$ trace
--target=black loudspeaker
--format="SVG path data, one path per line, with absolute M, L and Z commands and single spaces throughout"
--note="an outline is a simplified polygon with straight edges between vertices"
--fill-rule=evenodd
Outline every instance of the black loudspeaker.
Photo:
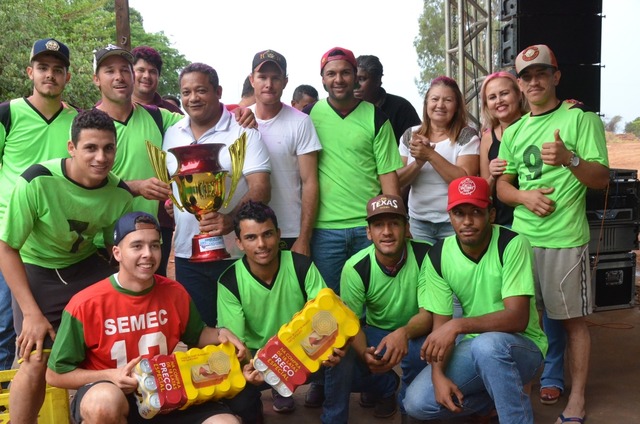
M 608 188 L 604 189 L 594 189 L 588 188 L 586 195 L 586 214 L 590 225 L 632 223 L 640 220 L 640 182 L 637 177 L 637 170 L 623 169 L 609 169 L 610 178 Z
M 589 254 L 619 252 L 627 252 L 631 250 L 637 250 L 639 246 L 638 237 L 640 222 L 640 182 L 637 178 L 638 170 L 622 169 L 610 169 L 610 177 L 608 189 L 599 190 L 587 188 L 586 199 L 586 214 L 589 224 L 591 237 L 589 244 Z
M 600 110 L 600 98 L 602 11 L 602 0 L 502 0 L 500 17 L 501 19 L 500 56 L 501 68 L 514 66 L 516 55 L 528 46 L 536 44 L 546 44 L 552 49 L 556 56 L 562 75 L 557 94 L 560 99 L 577 99 L 596 112 Z
M 626 308 L 632 307 L 635 302 L 635 282 L 636 256 L 634 252 L 626 252 L 628 253 L 600 255 L 597 259 L 597 264 L 595 256 L 591 256 L 590 259 L 592 270 L 591 277 L 593 305 L 593 311 L 599 311 Z

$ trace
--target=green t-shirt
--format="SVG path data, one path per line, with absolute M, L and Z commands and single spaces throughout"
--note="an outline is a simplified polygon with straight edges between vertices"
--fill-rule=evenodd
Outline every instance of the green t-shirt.
M 322 146 L 318 159 L 319 202 L 315 227 L 325 229 L 340 229 L 366 226 L 366 205 L 369 199 L 381 193 L 381 188 L 378 176 L 400 169 L 403 165 L 398 152 L 393 130 L 389 121 L 382 111 L 370 103 L 362 101 L 346 116 L 339 115 L 325 99 L 317 102 L 309 112 Z
M 271 337 L 275 335 L 282 325 L 290 321 L 293 315 L 303 308 L 307 300 L 312 300 L 326 285 L 315 265 L 308 257 L 289 251 L 280 251 L 280 265 L 271 285 L 256 278 L 250 271 L 245 257 L 239 259 L 222 274 L 219 280 L 217 304 L 218 316 L 218 326 L 228 328 L 244 342 L 250 350 L 261 349 Z
M 140 180 L 156 177 L 148 157 L 145 140 L 149 140 L 157 147 L 162 149 L 163 132 L 160 131 L 158 124 L 149 110 L 154 110 L 160 113 L 163 128 L 164 132 L 172 125 L 179 121 L 183 116 L 177 113 L 172 113 L 165 109 L 160 109 L 154 106 L 143 106 L 135 103 L 132 113 L 125 122 L 114 120 L 117 133 L 117 153 L 112 171 L 125 181 Z M 133 210 L 146 212 L 157 217 L 158 207 L 158 201 L 145 199 L 141 196 L 134 198 Z
M 78 113 L 76 109 L 63 103 L 60 110 L 49 120 L 45 119 L 26 98 L 18 98 L 0 105 L 0 220 L 3 215 L 16 181 L 20 175 L 31 165 L 56 158 L 68 157 L 67 143 L 70 138 L 70 130 L 73 120 Z
M 534 247 L 557 248 L 568 248 L 581 246 L 589 242 L 590 236 L 586 214 L 586 186 L 581 183 L 568 168 L 543 164 L 541 157 L 542 143 L 553 142 L 555 129 L 559 129 L 561 138 L 569 150 L 575 152 L 582 160 L 599 163 L 608 167 L 608 157 L 604 130 L 602 121 L 595 113 L 583 111 L 581 104 L 570 101 L 563 101 L 553 110 L 541 115 L 533 116 L 527 114 L 505 131 L 500 146 L 499 157 L 507 161 L 505 174 L 516 174 L 520 190 L 528 190 L 553 187 L 554 191 L 547 196 L 555 202 L 555 211 L 546 217 L 540 217 L 522 205 L 515 207 L 513 229 L 526 236 Z
M 341 298 L 357 315 L 361 315 L 366 305 L 366 321 L 368 325 L 391 331 L 406 325 L 410 318 L 418 312 L 418 276 L 428 250 L 431 245 L 425 242 L 414 240 L 406 240 L 405 262 L 399 271 L 394 275 L 390 275 L 382 270 L 383 266 L 377 260 L 375 256 L 375 246 L 371 245 L 357 253 L 346 262 L 341 274 L 340 287 Z
M 102 186 L 93 188 L 86 188 L 71 180 L 65 175 L 64 162 L 70 159 L 54 159 L 30 167 L 19 177 L 6 209 L 5 216 L 0 225 L 0 238 L 13 248 L 20 251 L 23 262 L 37 265 L 46 268 L 64 268 L 77 263 L 95 253 L 94 238 L 97 234 L 102 234 L 109 243 L 113 243 L 113 229 L 117 220 L 123 215 L 131 211 L 133 197 L 128 188 L 116 175 L 111 172 Z
M 533 274 L 533 250 L 525 237 L 503 227 L 494 224 L 490 243 L 482 257 L 476 261 L 465 255 L 458 243 L 456 235 L 450 236 L 436 243 L 430 250 L 420 275 L 418 301 L 420 307 L 439 315 L 453 315 L 452 293 L 460 300 L 464 317 L 476 317 L 503 310 L 505 298 L 515 296 L 530 296 L 529 320 L 526 330 L 521 334 L 536 343 L 544 356 L 548 347 L 547 339 L 540 327 L 535 302 L 535 292 Z M 467 339 L 478 334 L 467 334 Z

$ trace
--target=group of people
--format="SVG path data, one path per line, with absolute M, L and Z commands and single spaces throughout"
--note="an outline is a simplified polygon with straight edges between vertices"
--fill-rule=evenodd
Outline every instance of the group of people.
M 0 264 L 4 304 L 12 298 L 16 344 L 20 366 L 10 390 L 10 410 L 13 423 L 35 423 L 46 384 L 78 390 L 71 408 L 75 422 L 141 422 L 132 393 L 137 383 L 130 373 L 142 357 L 171 352 L 180 340 L 192 347 L 231 341 L 245 364 L 246 388 L 234 398 L 154 417 L 157 423 L 179 419 L 207 423 L 263 423 L 262 391 L 268 387 L 248 359 L 324 286 L 332 289 L 362 318 L 363 328 L 346 347 L 334 350 L 308 388 L 305 405 L 322 408 L 322 423 L 348 423 L 350 393 L 360 392 L 360 405 L 372 408 L 376 417 L 390 417 L 400 408 L 403 423 L 475 414 L 488 420 L 494 414 L 504 423 L 534 422 L 527 386 L 544 363 L 541 396 L 543 403 L 554 403 L 564 390 L 563 365 L 566 344 L 572 378 L 571 395 L 557 422 L 583 422 L 590 338 L 584 318 L 591 311 L 587 248 L 589 233 L 584 210 L 586 187 L 601 188 L 608 183 L 607 154 L 601 120 L 575 101 L 560 101 L 554 92 L 561 75 L 551 49 L 543 45 L 527 47 L 516 58 L 516 75 L 503 71 L 488 76 L 481 89 L 484 127 L 480 137 L 469 125 L 463 97 L 453 78 L 434 78 L 425 96 L 422 121 L 408 101 L 382 89 L 383 66 L 375 55 L 358 56 L 346 48 L 333 47 L 320 58 L 320 76 L 328 97 L 320 100 L 310 85 L 297 87 L 290 106 L 281 101 L 288 79 L 286 57 L 271 49 L 254 54 L 248 79 L 256 104 L 228 109 L 221 102 L 222 88 L 215 69 L 204 63 L 191 63 L 179 76 L 181 109 L 156 92 L 163 62 L 154 48 L 142 46 L 130 52 L 112 44 L 95 52 L 93 79 L 102 96 L 95 108 L 81 112 L 62 101 L 64 86 L 69 81 L 70 51 L 61 41 L 46 39 L 35 41 L 27 73 L 33 82 L 33 95 L 0 104 L 0 217 Z M 231 170 L 230 146 L 243 134 L 246 138 L 245 158 L 238 186 L 227 207 L 197 217 L 166 201 L 173 188 L 155 176 L 147 157 L 145 139 L 163 150 L 194 144 L 223 143 L 219 163 Z M 215 262 L 191 262 L 192 237 L 200 232 L 222 237 L 231 258 Z M 272 391 L 274 411 L 293 412 L 294 400 Z M 163 276 L 172 245 L 175 253 L 176 282 Z M 11 331 L 2 339 L 3 364 L 12 362 Z M 538 320 L 538 310 L 544 311 L 544 334 Z M 169 154 L 168 167 L 175 169 L 175 159 Z

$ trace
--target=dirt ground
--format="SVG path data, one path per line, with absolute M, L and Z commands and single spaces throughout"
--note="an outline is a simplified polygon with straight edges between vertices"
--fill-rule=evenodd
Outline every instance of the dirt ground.
M 627 169 L 633 169 L 638 170 L 640 167 L 640 139 L 636 138 L 622 141 L 612 141 L 607 144 L 609 157 L 610 167 L 612 168 Z

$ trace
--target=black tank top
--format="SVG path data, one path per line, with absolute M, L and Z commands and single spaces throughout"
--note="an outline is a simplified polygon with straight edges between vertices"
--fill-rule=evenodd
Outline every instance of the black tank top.
M 501 225 L 511 226 L 513 221 L 513 208 L 500 201 L 497 196 L 495 187 L 494 186 L 493 195 L 493 204 L 496 209 L 496 216 L 495 223 Z M 500 145 L 500 140 L 498 140 L 494 130 L 491 130 L 492 142 L 488 152 L 488 159 L 490 161 L 498 157 Z M 517 180 L 516 182 L 516 188 L 517 186 Z

